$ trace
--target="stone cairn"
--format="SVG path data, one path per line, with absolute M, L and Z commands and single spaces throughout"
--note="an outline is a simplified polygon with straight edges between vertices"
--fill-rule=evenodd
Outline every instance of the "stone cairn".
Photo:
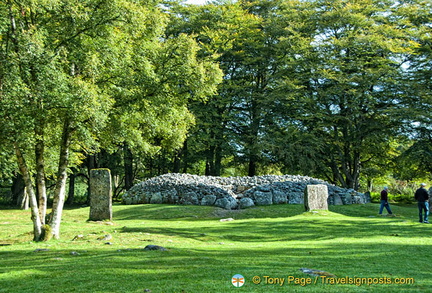
M 370 196 L 357 192 L 352 189 L 344 189 L 330 184 L 322 180 L 304 176 L 286 175 L 278 176 L 272 175 L 249 177 L 225 177 L 203 176 L 184 174 L 165 174 L 147 180 L 137 184 L 124 194 L 122 200 L 123 204 L 172 204 L 217 206 L 226 209 L 240 209 L 253 206 L 277 204 L 304 204 L 304 189 L 309 185 L 323 184 L 327 186 L 328 192 L 328 205 L 364 204 L 371 202 Z

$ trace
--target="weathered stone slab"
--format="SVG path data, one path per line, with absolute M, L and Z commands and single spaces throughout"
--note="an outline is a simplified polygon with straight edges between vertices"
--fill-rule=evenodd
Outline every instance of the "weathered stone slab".
M 304 203 L 306 211 L 317 210 L 328 210 L 328 190 L 327 185 L 321 184 L 317 184 L 319 185 L 309 185 L 305 188 L 304 197 Z
M 111 175 L 109 169 L 92 169 L 90 172 L 90 215 L 89 220 L 94 221 L 112 220 L 112 192 Z

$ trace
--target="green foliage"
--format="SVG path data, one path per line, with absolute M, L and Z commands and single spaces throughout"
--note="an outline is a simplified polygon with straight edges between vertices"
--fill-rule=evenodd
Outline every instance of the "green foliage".
M 209 175 L 289 173 L 315 176 L 345 187 L 369 189 L 377 178 L 393 173 L 397 179 L 410 181 L 430 177 L 431 92 L 430 5 L 422 0 L 396 2 L 368 0 L 308 1 L 215 1 L 203 6 L 183 5 L 178 1 L 60 1 L 38 0 L 20 2 L 4 1 L 0 4 L 0 180 L 7 182 L 16 168 L 12 162 L 14 144 L 22 151 L 31 175 L 38 174 L 50 181 L 60 178 L 58 162 L 62 138 L 70 136 L 68 167 L 80 168 L 85 158 L 101 151 L 101 165 L 112 168 L 119 177 L 145 177 L 167 172 L 187 172 Z M 44 168 L 37 168 L 35 152 L 36 146 L 43 147 Z M 130 170 L 128 176 L 122 176 L 125 168 Z
M 221 81 L 221 73 L 217 66 L 209 60 L 197 57 L 198 46 L 192 38 L 184 35 L 161 40 L 162 36 L 158 35 L 143 39 L 139 34 L 137 39 L 127 40 L 129 45 L 128 51 L 122 53 L 123 60 L 129 60 L 119 67 L 118 86 L 113 89 L 112 93 L 116 101 L 110 117 L 110 123 L 104 131 L 105 142 L 104 147 L 108 149 L 118 146 L 119 142 L 127 141 L 128 145 L 137 153 L 153 156 L 163 148 L 166 151 L 172 151 L 180 147 L 185 139 L 188 130 L 194 122 L 194 118 L 188 109 L 186 105 L 192 101 L 197 100 L 203 101 L 209 96 L 215 93 L 217 83 Z M 134 29 L 135 35 L 144 28 L 137 25 Z
M 2 205 L 6 205 L 10 204 L 11 198 L 11 192 L 9 188 L 0 188 L 0 204 Z
M 76 1 L 62 2 L 41 0 L 20 3 L 10 2 L 1 3 L 2 12 L 0 24 L 0 84 L 1 150 L 16 150 L 16 154 L 30 194 L 35 230 L 41 231 L 43 222 L 37 224 L 39 209 L 43 220 L 46 207 L 45 195 L 47 178 L 54 178 L 55 184 L 53 204 L 53 233 L 58 237 L 68 167 L 78 167 L 86 155 L 94 153 L 102 146 L 109 150 L 116 149 L 125 142 L 143 153 L 153 155 L 163 147 L 169 150 L 177 149 L 185 139 L 187 130 L 193 122 L 193 117 L 185 105 L 192 100 L 203 100 L 214 93 L 221 78 L 220 70 L 210 59 L 197 59 L 198 46 L 193 39 L 185 35 L 174 38 L 164 38 L 163 34 L 167 19 L 157 1 Z M 35 197 L 33 177 L 36 173 L 36 186 L 40 195 L 38 204 Z M 0 159 L 7 164 L 2 151 Z
M 286 46 L 284 61 L 286 65 L 285 79 L 275 110 L 278 125 L 268 136 L 272 152 L 285 161 L 288 168 L 299 170 L 303 173 L 323 177 L 330 181 L 343 186 L 358 188 L 360 175 L 363 170 L 372 174 L 385 166 L 394 155 L 392 141 L 405 121 L 411 121 L 403 112 L 409 99 L 405 99 L 404 71 L 400 69 L 407 55 L 414 53 L 417 43 L 407 39 L 400 31 L 400 23 L 393 16 L 399 12 L 388 3 L 384 5 L 369 1 L 350 3 L 341 0 L 325 6 L 321 1 L 308 1 L 306 5 L 312 5 L 309 10 L 298 8 L 298 3 L 287 3 L 283 20 L 290 24 L 295 20 L 293 40 L 303 40 L 303 44 L 293 48 L 292 42 L 280 43 Z M 295 12 L 298 16 L 287 14 Z M 291 41 L 290 37 L 285 37 L 287 41 Z M 279 147 L 285 144 L 285 150 Z
M 430 161 L 432 158 L 432 142 L 430 138 L 424 137 L 418 137 L 420 138 L 410 146 L 405 146 L 405 148 L 402 152 L 397 158 L 395 163 L 400 167 L 396 169 L 394 173 L 396 178 L 403 180 L 411 180 L 421 178 L 430 178 L 430 176 L 432 169 L 430 166 Z
M 216 55 L 225 75 L 217 95 L 205 104 L 192 104 L 190 108 L 196 117 L 196 125 L 188 139 L 187 153 L 183 153 L 184 167 L 195 161 L 206 160 L 206 174 L 221 174 L 226 166 L 221 163 L 224 157 L 234 156 L 239 167 L 249 163 L 249 175 L 264 170 L 266 165 L 276 164 L 283 173 L 292 172 L 324 178 L 331 182 L 348 187 L 359 188 L 360 174 L 369 178 L 380 176 L 392 169 L 392 159 L 399 155 L 395 142 L 400 140 L 399 135 L 406 135 L 419 119 L 426 121 L 429 111 L 421 111 L 419 102 L 417 86 L 407 89 L 408 71 L 416 72 L 419 67 L 406 61 L 415 59 L 427 68 L 420 60 L 429 60 L 426 55 L 416 53 L 428 39 L 427 34 L 421 34 L 428 20 L 427 7 L 423 2 L 398 3 L 377 1 L 361 1 L 351 2 L 342 0 L 329 3 L 321 1 L 243 1 L 202 6 L 175 7 L 168 35 L 190 34 L 200 42 L 202 55 Z M 430 103 L 424 96 L 420 99 L 429 107 Z
M 408 204 L 415 204 L 416 202 L 413 195 L 414 194 L 411 190 L 407 190 L 406 193 L 390 193 L 388 197 L 389 203 Z M 371 199 L 373 203 L 380 203 L 380 192 L 372 192 L 371 195 Z M 403 192 L 405 191 L 401 191 L 399 192 Z
M 420 182 L 405 181 L 401 180 L 397 180 L 391 177 L 386 177 L 388 178 L 383 178 L 381 182 L 375 182 L 374 192 L 371 192 L 372 202 L 380 202 L 380 193 L 384 186 L 387 186 L 389 189 L 389 199 L 391 202 L 395 202 L 403 204 L 411 204 L 415 203 L 414 195 L 415 191 L 419 188 Z

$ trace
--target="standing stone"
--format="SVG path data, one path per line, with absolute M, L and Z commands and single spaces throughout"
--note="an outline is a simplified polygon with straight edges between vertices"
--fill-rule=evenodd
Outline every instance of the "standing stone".
M 92 169 L 90 172 L 90 215 L 89 220 L 94 221 L 112 220 L 112 194 L 111 175 L 109 169 Z
M 319 185 L 309 185 L 305 188 L 304 197 L 304 203 L 306 211 L 317 210 L 328 210 L 328 201 L 327 203 L 328 195 L 328 190 L 327 186 L 322 184 L 317 184 Z

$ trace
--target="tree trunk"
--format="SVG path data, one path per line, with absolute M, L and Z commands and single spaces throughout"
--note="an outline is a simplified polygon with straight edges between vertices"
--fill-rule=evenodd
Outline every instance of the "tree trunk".
M 332 156 L 332 158 L 330 164 L 331 169 L 333 174 L 333 181 L 335 181 L 330 183 L 337 184 L 339 183 L 343 188 L 348 188 L 346 181 L 341 173 L 337 164 L 337 163 L 336 159 Z
M 16 142 L 14 146 L 18 164 L 21 174 L 23 177 L 26 186 L 26 190 L 28 195 L 31 209 L 31 218 L 33 222 L 33 230 L 34 236 L 33 241 L 40 241 L 42 237 L 44 231 L 38 208 L 37 200 L 36 195 L 34 191 L 33 185 L 29 171 L 24 157 Z
M 29 196 L 27 192 L 27 188 L 24 188 L 24 191 L 21 198 L 19 200 L 19 205 L 20 209 L 24 210 L 28 210 L 29 208 Z
M 93 169 L 98 168 L 98 164 L 95 155 L 88 155 L 86 159 L 87 175 L 87 198 L 86 202 L 89 206 L 90 202 L 90 199 L 91 193 L 89 180 L 90 176 L 90 171 Z
M 125 181 L 125 190 L 129 190 L 133 185 L 133 155 L 127 143 L 125 141 L 124 146 L 124 161 Z
M 205 171 L 204 175 L 206 176 L 210 176 L 211 175 L 210 168 L 210 163 L 208 158 L 206 158 L 205 167 Z
M 207 155 L 208 169 L 208 174 L 205 174 L 211 176 L 215 176 L 214 158 L 215 156 L 215 147 L 214 145 L 210 145 L 209 150 L 208 148 Z
M 368 178 L 367 181 L 367 190 L 370 192 L 374 191 L 373 190 L 373 180 L 372 178 Z
M 74 203 L 75 187 L 75 180 L 76 176 L 75 174 L 75 170 L 73 169 L 74 172 L 69 176 L 69 185 L 68 196 L 66 201 L 66 205 L 71 205 Z
M 59 162 L 57 175 L 57 179 L 54 194 L 52 213 L 50 223 L 52 236 L 56 239 L 60 239 L 60 227 L 62 214 L 64 205 L 65 195 L 65 190 L 67 178 L 67 171 L 69 156 L 69 149 L 71 141 L 72 131 L 69 119 L 64 122 L 62 137 Z
M 222 148 L 219 146 L 217 146 L 215 150 L 215 157 L 214 170 L 215 168 L 214 175 L 217 176 L 221 176 L 222 162 Z
M 173 173 L 179 173 L 181 168 L 181 164 L 182 152 L 183 149 L 179 149 L 174 155 L 173 168 Z
M 12 197 L 12 203 L 18 206 L 21 206 L 22 202 L 25 197 L 25 183 L 23 177 L 20 173 L 14 173 L 13 181 L 11 189 Z
M 247 144 L 248 142 L 248 153 L 249 153 L 248 157 L 249 161 L 248 170 L 248 176 L 253 177 L 251 176 L 256 176 L 257 172 L 257 166 L 260 156 L 258 148 L 259 135 L 258 135 L 260 124 L 259 116 L 260 118 L 259 110 L 256 102 L 253 100 L 252 113 L 252 123 L 250 127 L 248 139 Z
M 45 173 L 44 168 L 45 164 L 44 155 L 44 151 L 45 147 L 43 139 L 43 132 L 42 127 L 36 127 L 35 132 L 38 138 L 35 147 L 36 169 L 36 183 L 37 191 L 39 202 L 39 212 L 42 225 L 44 225 L 45 221 L 47 206 L 47 199 L 45 177 Z
M 256 161 L 254 156 L 250 156 L 249 159 L 248 172 L 248 176 L 252 177 L 256 175 Z
M 182 173 L 187 173 L 189 162 L 188 163 L 189 158 L 188 153 L 188 143 L 187 139 L 184 141 L 182 153 L 183 161 L 183 168 Z

